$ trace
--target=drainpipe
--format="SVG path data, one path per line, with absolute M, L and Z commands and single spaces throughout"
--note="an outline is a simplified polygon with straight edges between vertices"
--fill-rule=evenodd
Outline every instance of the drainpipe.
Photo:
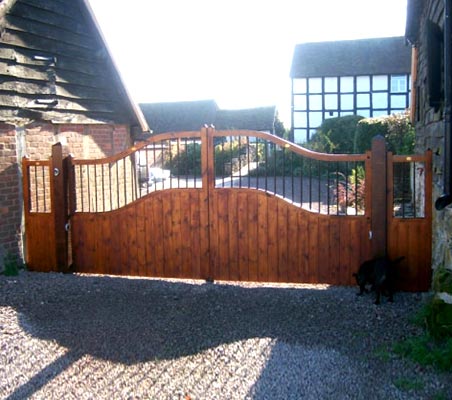
M 452 4 L 452 0 L 444 0 L 445 15 L 444 20 L 444 87 L 445 91 L 444 122 L 444 136 L 445 140 L 444 145 L 444 176 L 443 193 L 435 202 L 435 208 L 440 211 L 452 203 L 452 129 L 452 58 L 451 49 L 452 43 L 451 39 L 452 29 L 451 23 Z

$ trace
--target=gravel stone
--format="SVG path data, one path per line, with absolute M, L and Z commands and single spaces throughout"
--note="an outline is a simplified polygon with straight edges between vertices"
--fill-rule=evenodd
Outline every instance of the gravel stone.
M 238 283 L 148 279 L 91 275 L 22 272 L 18 277 L 0 277 L 0 399 L 20 399 L 273 399 L 452 399 L 452 373 L 440 373 L 398 357 L 388 350 L 394 342 L 420 331 L 409 320 L 422 305 L 426 295 L 418 293 L 396 293 L 394 303 L 388 303 L 385 297 L 380 306 L 373 305 L 374 295 L 356 296 L 357 288 L 314 285 Z

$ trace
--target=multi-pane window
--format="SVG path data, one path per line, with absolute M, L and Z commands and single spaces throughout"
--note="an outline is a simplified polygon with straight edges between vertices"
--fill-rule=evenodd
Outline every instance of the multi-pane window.
M 410 93 L 410 76 L 401 74 L 395 75 L 379 75 L 370 75 L 331 77 L 321 77 L 292 79 L 293 123 L 294 140 L 299 144 L 308 141 L 325 119 L 348 115 L 360 115 L 364 117 L 374 117 L 403 111 L 409 107 Z

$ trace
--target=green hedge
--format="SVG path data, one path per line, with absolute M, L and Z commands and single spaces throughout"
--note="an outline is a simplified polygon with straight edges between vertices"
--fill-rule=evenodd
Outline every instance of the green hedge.
M 414 129 L 410 122 L 408 113 L 402 113 L 373 118 L 365 118 L 358 116 L 349 116 L 327 119 L 323 123 L 306 147 L 319 152 L 328 153 L 361 154 L 371 149 L 371 144 L 373 137 L 380 135 L 385 137 L 388 149 L 395 154 L 411 154 L 414 152 L 415 134 Z

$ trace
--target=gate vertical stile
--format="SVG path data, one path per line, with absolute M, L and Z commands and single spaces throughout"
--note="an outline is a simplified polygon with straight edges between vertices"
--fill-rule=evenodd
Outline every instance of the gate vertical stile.
M 67 196 L 67 164 L 63 157 L 61 143 L 57 143 L 52 146 L 52 152 L 50 173 L 52 183 L 51 188 L 51 202 L 54 213 L 55 246 L 56 262 L 56 267 L 58 271 L 63 272 L 67 271 L 68 267 L 68 233 L 66 229 L 68 209 Z
M 369 236 L 371 239 L 371 247 L 373 257 L 386 255 L 387 251 L 387 203 L 386 199 L 387 183 L 387 164 L 386 159 L 387 153 L 385 140 L 383 136 L 377 136 L 372 140 L 371 161 L 371 229 Z
M 204 274 L 203 278 L 207 280 L 214 280 L 213 276 L 211 242 L 211 198 L 210 194 L 213 187 L 212 177 L 213 177 L 213 130 L 207 127 L 203 127 L 201 130 L 201 166 L 203 202 L 203 209 L 206 210 L 206 229 L 207 251 L 206 260 L 207 264 L 203 269 Z

